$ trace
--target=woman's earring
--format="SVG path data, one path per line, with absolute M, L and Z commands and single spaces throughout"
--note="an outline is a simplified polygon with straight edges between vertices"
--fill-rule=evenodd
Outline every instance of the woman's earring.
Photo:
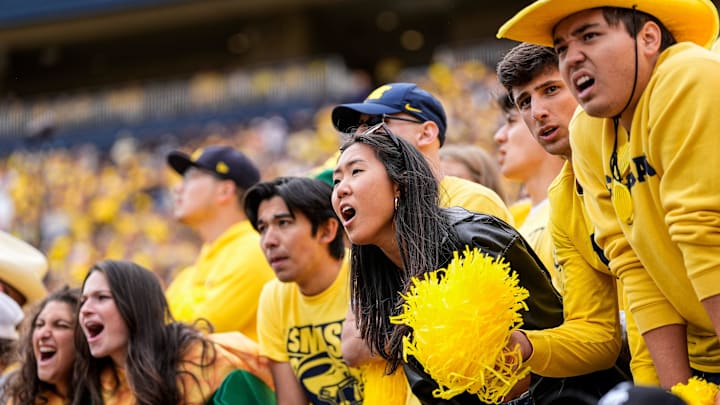
M 399 201 L 398 197 L 395 197 L 394 200 L 394 208 L 396 212 L 398 208 Z

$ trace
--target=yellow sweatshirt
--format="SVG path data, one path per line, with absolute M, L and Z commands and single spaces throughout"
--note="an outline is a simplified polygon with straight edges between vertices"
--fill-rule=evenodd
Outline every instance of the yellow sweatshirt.
M 532 207 L 530 212 L 521 225 L 516 228 L 527 241 L 550 273 L 553 285 L 559 291 L 561 282 L 555 264 L 553 240 L 549 229 L 550 211 L 550 205 L 547 199 Z
M 549 187 L 548 196 L 550 207 L 549 229 L 554 243 L 563 300 L 564 323 L 552 329 L 525 331 L 533 347 L 533 352 L 527 363 L 536 374 L 553 377 L 565 377 L 581 375 L 610 368 L 614 363 L 619 353 L 621 342 L 616 288 L 614 278 L 594 250 L 591 241 L 592 226 L 586 218 L 581 196 L 576 193 L 576 184 L 572 167 L 567 162 L 558 176 Z
M 720 345 L 712 324 L 700 301 L 720 293 L 720 160 L 717 155 L 720 124 L 717 113 L 720 103 L 720 56 L 690 43 L 680 43 L 669 48 L 660 55 L 649 82 L 637 104 L 630 136 L 620 127 L 618 133 L 618 149 L 628 142 L 630 165 L 621 177 L 631 192 L 630 217 L 617 214 L 610 198 L 612 178 L 609 163 L 613 149 L 614 131 L 611 119 L 592 118 L 580 110 L 571 123 L 571 141 L 574 167 L 578 178 L 585 187 L 585 201 L 588 213 L 596 227 L 596 239 L 610 260 L 610 268 L 623 282 L 630 310 L 641 334 L 659 327 L 676 324 L 686 324 L 690 365 L 695 369 L 707 372 L 720 372 Z

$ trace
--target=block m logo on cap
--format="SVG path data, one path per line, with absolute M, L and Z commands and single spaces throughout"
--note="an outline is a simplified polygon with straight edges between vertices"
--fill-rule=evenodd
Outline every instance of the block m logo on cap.
M 203 148 L 199 148 L 193 152 L 190 158 L 190 160 L 194 162 L 198 160 L 202 154 L 203 154 L 204 150 Z
M 386 92 L 392 89 L 392 86 L 388 85 L 384 85 L 379 87 L 373 91 L 367 96 L 366 101 L 370 100 L 374 100 L 381 99 Z

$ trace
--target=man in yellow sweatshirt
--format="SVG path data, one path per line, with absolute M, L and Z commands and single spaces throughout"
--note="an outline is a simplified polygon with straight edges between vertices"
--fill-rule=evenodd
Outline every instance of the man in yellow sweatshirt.
M 562 157 L 565 161 L 562 170 L 549 187 L 550 215 L 549 225 L 560 282 L 559 290 L 563 296 L 564 321 L 561 326 L 548 330 L 513 332 L 513 341 L 519 343 L 528 365 L 539 374 L 567 376 L 581 375 L 605 369 L 617 358 L 619 330 L 618 308 L 623 309 L 623 302 L 616 299 L 616 280 L 607 267 L 607 259 L 593 239 L 594 227 L 587 214 L 583 200 L 583 188 L 577 181 L 572 165 L 572 152 L 569 141 L 569 123 L 578 104 L 560 75 L 557 56 L 552 48 L 526 43 L 514 47 L 502 58 L 497 67 L 498 79 L 509 92 L 511 100 L 536 141 L 549 153 Z M 635 325 L 630 323 L 629 342 L 633 355 L 630 365 L 634 381 L 646 385 L 658 384 L 654 367 Z
M 538 0 L 517 14 L 500 28 L 497 36 L 554 47 L 562 77 L 581 106 L 570 126 L 573 168 L 584 189 L 584 202 L 595 229 L 595 239 L 609 260 L 609 267 L 624 285 L 630 311 L 651 354 L 661 385 L 666 388 L 697 375 L 716 382 L 720 381 L 720 214 L 720 160 L 715 157 L 720 121 L 716 112 L 720 99 L 720 57 L 704 48 L 710 46 L 718 34 L 718 12 L 709 0 L 656 0 L 639 2 L 627 0 Z
M 211 323 L 215 332 L 239 331 L 251 339 L 257 341 L 256 325 L 258 302 L 263 285 L 274 277 L 272 270 L 266 261 L 259 244 L 259 236 L 245 216 L 243 208 L 243 199 L 245 191 L 260 180 L 259 170 L 242 152 L 226 146 L 210 146 L 188 155 L 180 151 L 172 151 L 167 158 L 168 164 L 184 178 L 175 190 L 174 216 L 177 220 L 195 230 L 203 240 L 203 247 L 196 262 L 179 273 L 167 288 L 166 295 L 172 313 L 177 320 L 191 323 L 202 317 Z

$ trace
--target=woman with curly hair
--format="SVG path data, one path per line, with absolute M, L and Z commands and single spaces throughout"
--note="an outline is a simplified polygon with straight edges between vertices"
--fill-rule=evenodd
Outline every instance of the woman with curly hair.
M 71 289 L 66 286 L 51 294 L 41 302 L 30 317 L 22 339 L 20 368 L 11 374 L 0 402 L 16 405 L 57 404 L 67 404 L 71 402 L 72 376 L 75 353 L 73 334 L 76 323 L 76 315 L 80 297 L 79 289 Z

